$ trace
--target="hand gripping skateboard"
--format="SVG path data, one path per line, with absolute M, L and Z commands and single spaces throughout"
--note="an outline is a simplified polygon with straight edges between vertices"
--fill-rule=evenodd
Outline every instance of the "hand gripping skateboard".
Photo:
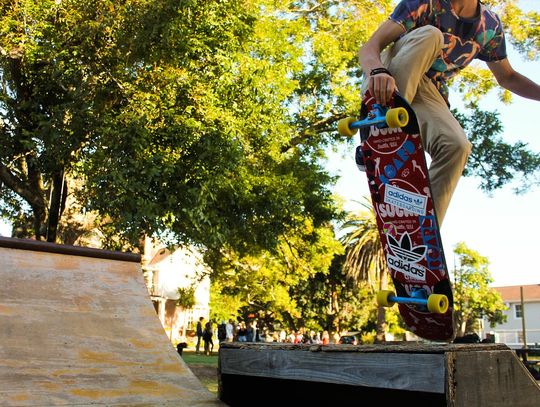
M 429 176 L 416 115 L 408 103 L 397 92 L 387 107 L 378 105 L 368 91 L 362 103 L 360 118 L 343 118 L 338 124 L 339 134 L 351 137 L 360 129 L 361 144 L 357 149 L 357 162 L 365 164 L 371 198 L 377 221 L 381 243 L 385 253 L 388 269 L 393 281 L 396 292 L 382 291 L 377 294 L 377 303 L 382 306 L 391 306 L 398 303 L 400 313 L 409 330 L 420 337 L 431 340 L 450 341 L 454 337 L 453 314 L 453 295 L 445 260 L 439 228 L 432 200 Z

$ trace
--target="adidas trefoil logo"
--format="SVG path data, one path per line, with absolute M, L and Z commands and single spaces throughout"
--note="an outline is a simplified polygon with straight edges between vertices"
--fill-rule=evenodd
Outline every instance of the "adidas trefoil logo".
M 393 254 L 400 259 L 406 262 L 411 263 L 416 263 L 422 260 L 425 256 L 427 252 L 427 246 L 423 245 L 412 247 L 412 242 L 409 234 L 410 233 L 406 232 L 401 235 L 399 241 L 393 236 L 389 234 L 386 234 L 388 243 Z

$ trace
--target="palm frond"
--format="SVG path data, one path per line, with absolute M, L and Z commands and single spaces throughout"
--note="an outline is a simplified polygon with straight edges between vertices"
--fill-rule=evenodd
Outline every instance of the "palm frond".
M 345 271 L 348 277 L 358 282 L 363 281 L 367 281 L 374 291 L 377 289 L 382 274 L 386 269 L 386 262 L 384 252 L 382 248 L 375 216 L 371 204 L 367 201 L 361 205 L 366 209 L 350 215 L 341 228 L 345 233 L 341 239 L 342 244 L 346 247 Z

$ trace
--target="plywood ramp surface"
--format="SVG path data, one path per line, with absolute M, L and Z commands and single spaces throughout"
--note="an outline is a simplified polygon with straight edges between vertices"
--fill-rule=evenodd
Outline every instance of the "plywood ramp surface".
M 90 257 L 49 252 L 0 247 L 0 406 L 61 406 L 112 405 L 139 406 L 171 405 L 178 406 L 211 406 L 224 405 L 198 381 L 171 345 L 158 319 L 145 287 L 139 262 L 99 258 L 94 250 Z

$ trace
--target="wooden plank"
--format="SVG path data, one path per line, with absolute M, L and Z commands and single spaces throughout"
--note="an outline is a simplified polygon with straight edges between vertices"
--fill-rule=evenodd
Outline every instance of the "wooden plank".
M 438 354 L 382 353 L 344 352 L 325 352 L 299 351 L 280 349 L 273 349 L 264 345 L 260 350 L 247 348 L 241 349 L 233 349 L 226 347 L 220 348 L 220 374 L 256 376 L 260 377 L 330 383 L 435 393 L 445 393 L 445 376 L 444 355 Z
M 77 256 L 115 260 L 139 263 L 141 262 L 141 254 L 111 251 L 93 248 L 58 244 L 28 239 L 17 239 L 4 237 L 0 236 L 0 247 L 38 252 L 42 252 L 73 255 Z
M 221 346 L 228 349 L 244 349 L 273 350 L 280 349 L 287 350 L 319 352 L 372 353 L 415 353 L 444 354 L 448 352 L 500 350 L 508 350 L 509 348 L 504 344 L 459 344 L 399 341 L 401 342 L 388 342 L 379 344 L 355 345 L 329 344 L 330 345 L 307 344 L 273 343 L 261 343 L 243 342 L 223 343 Z
M 519 360 L 513 351 L 509 350 L 501 351 L 477 351 L 449 353 L 447 357 L 448 378 L 447 389 L 447 405 L 453 407 L 467 407 L 471 406 L 488 407 L 540 407 L 540 388 L 534 379 Z
M 171 345 L 158 319 L 146 289 L 139 263 L 38 251 L 0 248 L 1 267 L 0 274 L 0 405 L 5 406 L 67 406 L 110 405 L 149 406 L 166 405 L 205 406 L 224 405 L 198 381 Z

